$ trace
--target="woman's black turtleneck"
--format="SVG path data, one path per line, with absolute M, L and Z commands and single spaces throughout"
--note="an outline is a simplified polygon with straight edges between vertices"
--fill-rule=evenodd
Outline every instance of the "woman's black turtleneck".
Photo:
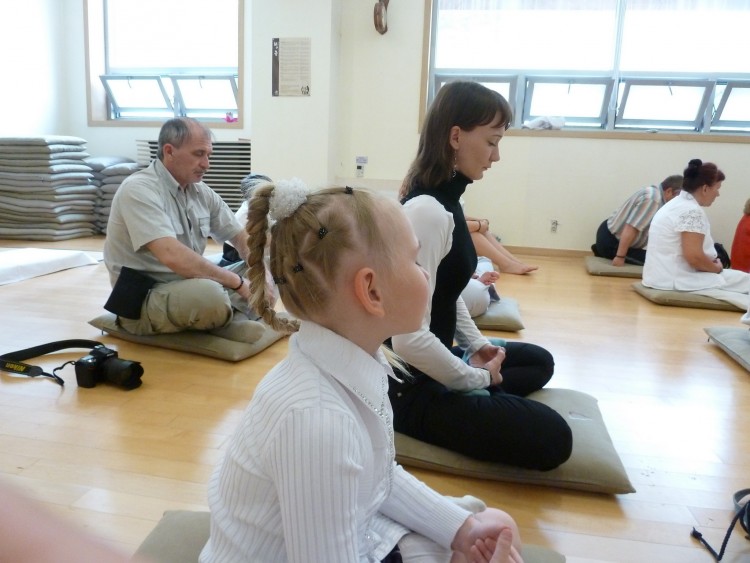
M 467 187 L 472 181 L 461 173 L 457 173 L 450 181 L 432 188 L 417 186 L 402 200 L 402 204 L 410 199 L 423 195 L 434 197 L 445 209 L 453 215 L 455 225 L 452 234 L 452 243 L 450 251 L 442 260 L 437 269 L 434 293 L 432 299 L 430 331 L 448 348 L 452 348 L 456 327 L 456 301 L 476 270 L 477 264 L 477 255 L 466 222 L 460 200 Z

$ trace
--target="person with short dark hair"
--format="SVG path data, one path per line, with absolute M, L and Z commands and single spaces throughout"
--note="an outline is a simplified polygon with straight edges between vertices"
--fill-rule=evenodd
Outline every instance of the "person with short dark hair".
M 245 264 L 239 263 L 223 268 L 203 256 L 209 236 L 218 242 L 231 241 L 243 258 L 248 252 L 243 226 L 237 220 L 228 205 L 202 179 L 209 168 L 212 151 L 212 133 L 205 125 L 191 118 L 174 118 L 164 123 L 159 133 L 157 158 L 146 168 L 133 174 L 123 181 L 113 200 L 104 247 L 104 261 L 109 273 L 115 301 L 126 305 L 115 311 L 119 325 L 128 332 L 138 335 L 172 333 L 188 330 L 209 331 L 213 334 L 236 341 L 254 342 L 265 333 L 264 325 L 254 320 L 257 316 L 247 306 L 250 293 Z M 135 292 L 116 283 L 127 274 L 145 284 L 136 302 Z
M 604 221 L 600 225 L 597 231 L 595 243 L 592 247 L 592 252 L 597 256 L 612 260 L 612 265 L 620 267 L 627 263 L 642 266 L 645 261 L 650 224 L 657 211 L 666 203 L 680 193 L 683 180 L 682 175 L 670 175 L 659 184 L 644 187 L 633 194 Z

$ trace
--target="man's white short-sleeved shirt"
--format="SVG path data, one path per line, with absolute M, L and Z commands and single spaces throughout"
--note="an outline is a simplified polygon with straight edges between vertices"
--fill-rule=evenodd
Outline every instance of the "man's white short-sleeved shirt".
M 182 279 L 156 258 L 144 245 L 160 238 L 172 237 L 199 254 L 203 255 L 209 235 L 218 242 L 223 242 L 232 238 L 242 231 L 242 227 L 229 207 L 216 192 L 203 182 L 189 184 L 182 191 L 178 183 L 159 160 L 154 160 L 148 167 L 127 177 L 115 193 L 109 218 L 104 249 L 104 260 L 110 275 L 111 283 L 115 282 L 123 265 L 144 272 L 162 282 Z

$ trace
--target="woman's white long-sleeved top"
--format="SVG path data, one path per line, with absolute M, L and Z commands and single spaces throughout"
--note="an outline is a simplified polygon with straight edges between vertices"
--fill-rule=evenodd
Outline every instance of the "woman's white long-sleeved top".
M 451 389 L 463 391 L 485 388 L 490 385 L 489 372 L 470 366 L 444 346 L 430 330 L 432 303 L 430 299 L 420 330 L 412 333 L 394 336 L 392 342 L 394 351 L 409 364 Z M 434 197 L 421 195 L 406 202 L 403 207 L 420 243 L 418 258 L 419 264 L 429 273 L 430 295 L 434 294 L 437 270 L 441 262 L 451 249 L 454 224 L 453 216 Z M 476 326 L 461 297 L 457 300 L 456 339 L 459 346 L 472 354 L 489 342 Z
M 299 331 L 290 338 L 288 357 L 272 369 L 260 382 L 223 460 L 210 480 L 211 538 L 201 554 L 200 563 L 269 562 L 378 562 L 386 556 L 402 536 L 413 530 L 448 548 L 469 513 L 419 481 L 394 462 L 392 412 L 387 395 L 387 378 L 393 374 L 381 352 L 374 358 L 353 343 L 312 322 L 303 322 Z

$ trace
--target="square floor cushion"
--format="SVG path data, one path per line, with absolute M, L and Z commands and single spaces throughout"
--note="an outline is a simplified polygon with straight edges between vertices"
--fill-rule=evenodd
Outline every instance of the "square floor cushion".
M 396 432 L 396 458 L 402 465 L 422 468 L 475 478 L 549 486 L 610 494 L 635 492 L 622 463 L 611 441 L 596 400 L 593 396 L 575 390 L 559 389 L 544 389 L 531 394 L 529 398 L 546 404 L 562 415 L 570 425 L 573 435 L 573 451 L 568 461 L 553 470 L 547 471 L 530 470 L 497 463 L 476 460 L 440 447 L 434 446 Z
M 476 325 L 480 329 L 504 331 L 511 331 L 513 332 L 522 330 L 524 326 L 520 316 L 518 302 L 514 299 L 506 297 L 502 297 L 499 301 L 491 302 L 486 312 L 483 314 L 473 318 Z
M 589 274 L 593 275 L 617 277 L 636 278 L 641 279 L 644 266 L 639 266 L 630 264 L 626 264 L 620 267 L 612 266 L 612 260 L 594 256 L 585 256 L 585 262 L 586 268 Z
M 717 326 L 713 327 L 703 328 L 708 336 L 710 341 L 712 341 L 745 369 L 750 372 L 750 330 L 746 327 Z
M 163 517 L 138 548 L 135 555 L 148 558 L 155 563 L 198 563 L 199 554 L 209 537 L 210 531 L 210 512 L 174 510 L 165 512 Z M 522 555 L 526 563 L 562 563 L 566 560 L 564 556 L 550 549 L 532 545 L 524 545 Z
M 268 327 L 261 338 L 251 343 L 233 341 L 204 332 L 188 331 L 171 334 L 164 334 L 144 336 L 134 335 L 124 330 L 117 324 L 115 314 L 106 313 L 88 321 L 91 325 L 115 337 L 132 342 L 174 350 L 193 353 L 234 362 L 248 358 L 262 351 L 284 336 Z
M 641 281 L 633 284 L 633 289 L 639 294 L 650 301 L 659 305 L 707 309 L 731 311 L 743 311 L 747 310 L 729 302 L 693 292 L 673 290 L 663 290 L 650 288 L 643 285 Z

